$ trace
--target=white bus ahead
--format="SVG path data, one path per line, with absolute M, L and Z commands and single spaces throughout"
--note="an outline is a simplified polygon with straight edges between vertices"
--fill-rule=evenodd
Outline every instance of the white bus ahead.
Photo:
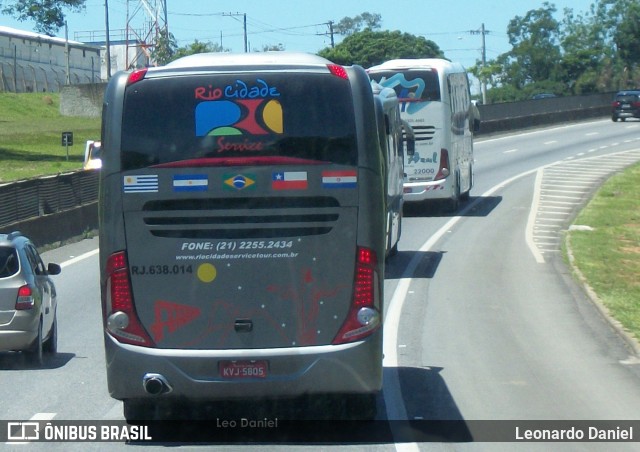
M 368 69 L 370 77 L 381 85 L 395 90 L 401 103 L 401 115 L 414 130 L 416 142 L 415 154 L 407 153 L 405 159 L 404 200 L 408 202 L 420 202 L 436 200 L 445 200 L 451 210 L 456 210 L 460 200 L 468 199 L 473 183 L 473 133 L 479 125 L 478 118 L 474 118 L 467 73 L 460 64 L 441 59 L 396 59 Z

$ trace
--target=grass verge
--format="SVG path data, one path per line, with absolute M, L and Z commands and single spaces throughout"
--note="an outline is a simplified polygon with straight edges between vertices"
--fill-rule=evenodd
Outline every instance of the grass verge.
M 77 170 L 82 168 L 86 140 L 95 140 L 100 138 L 100 118 L 65 117 L 60 114 L 60 93 L 0 93 L 0 175 L 0 183 Z M 74 144 L 68 148 L 69 153 L 67 161 L 67 149 L 62 146 L 61 139 L 62 132 L 70 131 L 74 133 Z
M 640 341 L 640 164 L 636 164 L 625 171 L 612 177 L 601 187 L 590 202 L 574 221 L 574 225 L 590 226 L 594 230 L 570 230 L 568 239 L 574 259 L 574 264 L 586 279 L 588 283 L 614 318 L 628 331 Z

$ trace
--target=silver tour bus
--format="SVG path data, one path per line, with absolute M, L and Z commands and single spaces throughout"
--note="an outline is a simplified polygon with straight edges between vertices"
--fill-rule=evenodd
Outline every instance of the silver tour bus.
M 351 417 L 375 417 L 376 397 L 382 386 L 382 322 L 386 220 L 384 158 L 380 146 L 373 93 L 368 75 L 360 66 L 342 67 L 316 56 L 284 52 L 244 54 L 201 54 L 182 58 L 166 66 L 117 73 L 109 83 L 104 96 L 99 206 L 101 293 L 109 395 L 123 402 L 126 419 L 152 419 L 164 405 L 234 399 L 286 398 L 328 396 L 340 401 Z

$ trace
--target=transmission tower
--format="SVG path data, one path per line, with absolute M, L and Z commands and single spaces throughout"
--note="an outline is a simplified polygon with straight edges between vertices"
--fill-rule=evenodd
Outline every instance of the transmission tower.
M 131 69 L 143 65 L 154 65 L 151 51 L 163 31 L 168 34 L 167 4 L 166 0 L 127 0 L 126 6 L 127 8 L 126 41 L 126 60 Z M 134 51 L 134 55 L 131 59 L 130 48 Z

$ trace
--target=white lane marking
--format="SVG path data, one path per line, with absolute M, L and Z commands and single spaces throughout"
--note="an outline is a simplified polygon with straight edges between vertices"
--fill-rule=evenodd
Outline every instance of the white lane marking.
M 95 249 L 78 256 L 77 256 L 66 261 L 59 265 L 63 268 L 81 261 L 85 259 L 89 258 L 99 253 L 99 249 Z
M 486 198 L 511 183 L 521 178 L 537 172 L 537 168 L 519 174 L 496 185 L 484 193 L 477 199 L 463 209 L 458 216 L 453 217 L 428 239 L 414 256 L 403 273 L 395 290 L 388 307 L 384 323 L 383 366 L 389 370 L 385 372 L 385 377 L 383 381 L 383 392 L 388 420 L 394 420 L 406 421 L 408 418 L 401 391 L 397 369 L 398 365 L 398 335 L 400 319 L 404 303 L 414 274 L 424 252 L 428 251 L 469 211 Z M 417 451 L 420 447 L 415 443 L 409 443 L 395 442 L 396 451 Z
M 540 201 L 542 180 L 543 179 L 544 167 L 537 170 L 536 180 L 535 182 L 533 199 L 531 208 L 529 213 L 525 235 L 525 240 L 537 263 L 543 263 L 545 262 L 544 258 L 540 252 L 533 239 L 534 226 L 536 222 L 536 217 Z

